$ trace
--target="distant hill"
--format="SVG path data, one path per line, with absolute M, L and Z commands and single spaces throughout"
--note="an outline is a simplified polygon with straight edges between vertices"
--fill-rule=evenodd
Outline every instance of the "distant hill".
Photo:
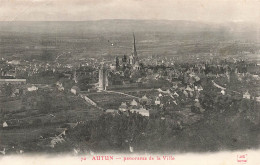
M 137 49 L 140 56 L 160 55 L 167 56 L 177 55 L 188 56 L 191 54 L 219 52 L 224 55 L 229 54 L 233 55 L 242 52 L 258 52 L 260 49 L 260 32 L 259 27 L 255 25 L 247 23 L 231 23 L 221 24 L 189 21 L 151 20 L 101 20 L 97 21 L 67 22 L 0 22 L 0 57 L 12 59 L 18 59 L 51 61 L 61 55 L 59 59 L 64 61 L 81 58 L 107 56 L 112 57 L 131 53 L 132 49 L 132 32 L 135 32 L 137 40 Z
M 213 31 L 236 32 L 256 32 L 260 30 L 259 26 L 254 25 L 250 24 L 238 23 L 232 23 L 222 24 L 199 22 L 188 21 L 176 20 L 100 20 L 96 21 L 92 21 L 72 22 L 12 22 L 0 22 L 0 32 L 14 32 L 37 33 L 91 33 L 122 32 L 168 32 L 185 33 L 190 32 Z

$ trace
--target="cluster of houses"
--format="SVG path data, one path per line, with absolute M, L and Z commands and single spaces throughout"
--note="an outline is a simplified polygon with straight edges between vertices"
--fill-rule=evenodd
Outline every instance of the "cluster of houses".
M 123 101 L 117 110 L 110 109 L 105 112 L 119 112 L 117 111 L 126 112 L 133 112 L 141 114 L 142 116 L 146 116 L 149 117 L 152 109 L 160 110 L 161 109 L 174 110 L 178 109 L 179 110 L 181 109 L 180 104 L 182 104 L 188 101 L 193 100 L 195 106 L 196 106 L 203 111 L 204 111 L 201 107 L 199 101 L 198 102 L 199 92 L 204 89 L 200 86 L 194 86 L 192 87 L 188 85 L 185 89 L 185 87 L 180 87 L 179 88 L 177 84 L 172 87 L 172 88 L 165 90 L 163 90 L 160 88 L 154 91 L 152 95 L 148 98 L 147 95 L 145 95 L 138 99 L 133 99 L 130 103 L 124 102 Z
M 149 116 L 149 110 L 147 110 L 147 105 L 157 106 L 161 108 L 164 107 L 173 107 L 169 105 L 177 106 L 184 103 L 191 104 L 199 110 L 200 113 L 205 111 L 201 106 L 199 100 L 200 93 L 203 89 L 203 81 L 210 79 L 213 86 L 219 89 L 219 94 L 226 95 L 228 91 L 232 91 L 216 83 L 213 80 L 221 76 L 230 81 L 230 72 L 232 71 L 238 75 L 245 73 L 239 73 L 245 71 L 245 69 L 236 69 L 239 68 L 236 63 L 232 66 L 228 66 L 228 63 L 216 64 L 217 65 L 211 64 L 189 65 L 186 66 L 186 69 L 181 68 L 177 69 L 167 68 L 159 68 L 155 74 L 152 69 L 147 69 L 147 74 L 146 78 L 150 76 L 151 79 L 158 79 L 162 78 L 167 80 L 174 85 L 170 88 L 162 90 L 161 88 L 157 89 L 158 95 L 151 96 L 152 99 L 148 99 L 146 95 L 142 97 L 139 101 L 134 100 L 130 103 L 122 102 L 118 110 L 123 112 L 127 111 L 136 112 L 144 116 Z M 243 99 L 253 99 L 250 93 L 247 91 L 244 93 L 240 93 Z M 141 101 L 142 99 L 147 100 L 147 103 L 144 107 Z M 256 79 L 260 76 L 254 74 L 252 78 Z M 259 102 L 260 101 L 260 97 L 254 97 L 255 100 Z M 106 112 L 113 112 L 116 110 L 109 110 Z M 247 67 L 244 64 L 243 67 Z
M 138 101 L 137 102 L 134 98 L 130 103 L 122 102 L 121 104 L 118 109 L 119 110 L 110 109 L 106 110 L 106 113 L 114 113 L 120 111 L 125 113 L 129 112 L 133 113 L 137 113 L 143 116 L 149 117 L 150 113 L 149 114 L 149 110 L 146 109 L 144 105 L 144 103 L 146 103 L 150 102 L 150 98 L 149 100 L 146 96 L 144 96 Z

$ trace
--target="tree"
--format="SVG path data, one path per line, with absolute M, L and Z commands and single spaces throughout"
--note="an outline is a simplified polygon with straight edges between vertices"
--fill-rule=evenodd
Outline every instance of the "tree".
M 122 62 L 125 63 L 127 62 L 127 56 L 125 54 L 122 59 Z
M 14 88 L 14 86 L 13 85 L 9 83 L 10 84 L 4 84 L 3 89 L 3 91 L 4 95 L 8 97 L 12 95 Z
M 41 113 L 45 113 L 45 114 L 50 112 L 51 111 L 53 107 L 52 104 L 52 100 L 51 96 L 47 94 L 43 94 L 43 95 L 39 101 L 37 103 L 37 110 L 38 108 Z

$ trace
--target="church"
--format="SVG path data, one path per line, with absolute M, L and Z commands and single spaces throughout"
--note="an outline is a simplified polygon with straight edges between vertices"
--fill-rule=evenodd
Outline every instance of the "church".
M 133 46 L 132 51 L 130 56 L 128 56 L 124 55 L 121 60 L 117 56 L 116 59 L 116 71 L 114 72 L 105 68 L 103 65 L 99 68 L 99 76 L 98 87 L 97 85 L 98 91 L 108 90 L 106 89 L 108 88 L 119 87 L 123 87 L 120 85 L 124 85 L 124 87 L 128 86 L 134 86 L 138 85 L 134 83 L 129 84 L 129 82 L 135 82 L 140 76 L 139 72 L 141 72 L 141 68 L 137 53 L 136 44 L 135 34 L 133 32 Z
M 118 57 L 116 57 L 116 66 L 117 70 L 122 67 L 124 68 L 128 67 L 132 69 L 133 70 L 140 70 L 140 65 L 139 61 L 136 47 L 136 42 L 135 35 L 133 32 L 133 46 L 131 55 L 128 57 L 125 55 L 122 57 L 121 64 Z

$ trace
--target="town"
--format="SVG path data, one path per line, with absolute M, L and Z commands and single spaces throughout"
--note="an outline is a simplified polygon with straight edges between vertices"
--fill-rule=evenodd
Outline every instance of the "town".
M 72 54 L 76 54 L 78 49 L 61 52 L 54 57 L 52 55 L 52 46 L 63 42 L 56 39 L 52 42 L 41 40 L 42 44 L 47 47 L 34 46 L 25 49 L 43 49 L 44 55 L 37 59 L 23 58 L 2 57 L 0 61 L 0 107 L 1 139 L 0 148 L 2 154 L 41 152 L 71 152 L 75 154 L 88 152 L 111 151 L 136 152 L 147 151 L 151 152 L 162 149 L 166 151 L 174 149 L 180 151 L 192 150 L 197 151 L 217 151 L 223 149 L 244 149 L 253 148 L 258 144 L 260 117 L 259 113 L 260 97 L 259 87 L 260 77 L 260 63 L 249 56 L 259 57 L 260 51 L 259 42 L 257 48 L 246 43 L 245 49 L 235 49 L 236 56 L 232 55 L 223 55 L 232 48 L 223 49 L 218 47 L 215 51 L 192 53 L 188 56 L 180 55 L 172 56 L 142 55 L 139 45 L 138 33 L 128 32 L 131 51 L 126 53 L 122 47 L 122 54 L 73 59 Z M 113 49 L 117 43 L 110 40 L 105 41 L 109 48 Z M 0 42 L 6 42 L 3 38 Z

